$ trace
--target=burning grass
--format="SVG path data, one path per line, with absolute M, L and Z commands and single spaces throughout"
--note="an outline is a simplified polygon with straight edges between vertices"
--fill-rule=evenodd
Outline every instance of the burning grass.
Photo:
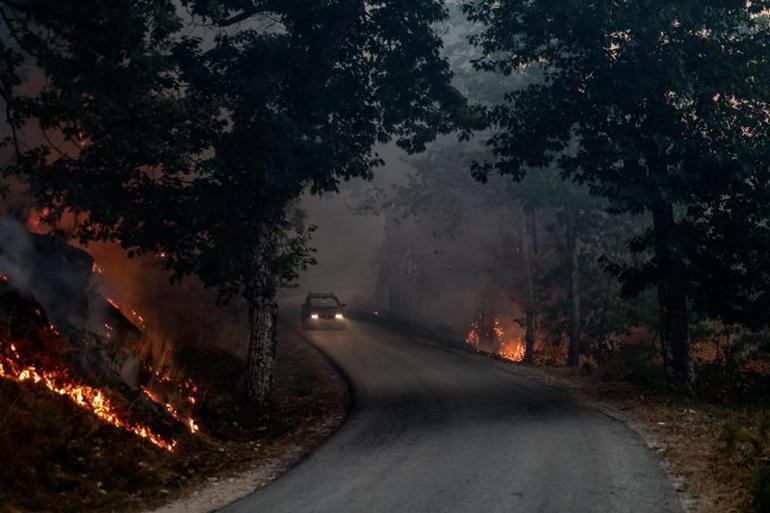
M 168 451 L 173 451 L 177 442 L 173 440 L 167 440 L 156 433 L 149 426 L 129 420 L 126 416 L 120 413 L 119 409 L 105 391 L 91 386 L 81 384 L 73 380 L 66 369 L 49 370 L 39 369 L 33 364 L 24 364 L 15 344 L 0 340 L 0 351 L 5 349 L 6 355 L 0 355 L 0 378 L 11 380 L 20 383 L 34 383 L 53 393 L 68 399 L 71 403 L 93 415 L 105 423 L 147 440 L 158 447 Z
M 496 317 L 480 312 L 471 325 L 465 341 L 477 351 L 492 354 L 513 362 L 520 362 L 524 360 L 525 354 L 525 344 L 520 330 L 515 330 L 513 326 L 504 327 L 502 322 Z
M 180 414 L 181 406 L 174 403 L 180 396 L 188 401 L 188 411 L 194 407 L 198 390 L 190 379 L 176 381 L 149 368 L 145 372 L 145 384 L 141 389 L 148 401 L 142 403 L 137 401 L 138 395 L 121 378 L 120 374 L 101 367 L 110 361 L 103 354 L 125 336 L 126 330 L 114 326 L 109 322 L 104 322 L 105 330 L 100 340 L 99 335 L 76 332 L 70 329 L 67 336 L 63 335 L 46 317 L 40 305 L 30 296 L 25 296 L 3 283 L 0 287 L 0 304 L 4 317 L 0 334 L 0 379 L 32 385 L 64 398 L 79 408 L 106 424 L 140 438 L 165 451 L 174 451 L 177 445 L 173 422 L 183 425 L 193 434 L 200 430 L 192 416 Z M 84 368 L 89 361 L 97 360 L 90 365 L 97 368 L 88 373 Z M 171 419 L 157 419 L 162 410 Z M 121 318 L 115 317 L 117 326 Z M 129 332 L 135 328 L 128 324 Z
M 0 271 L 0 462 L 0 513 L 36 512 L 69 513 L 134 510 L 162 502 L 216 474 L 297 452 L 297 448 L 310 448 L 330 433 L 326 427 L 340 424 L 347 404 L 347 388 L 325 360 L 303 342 L 286 350 L 282 344 L 273 408 L 256 411 L 246 408 L 238 393 L 244 369 L 243 359 L 218 347 L 217 343 L 237 351 L 243 319 L 239 308 L 230 308 L 225 316 L 198 283 L 173 289 L 162 286 L 169 278 L 155 265 L 128 262 L 118 248 L 106 246 L 96 255 L 44 235 L 31 235 L 18 228 L 16 235 L 29 253 L 12 255 L 20 265 Z
M 275 393 L 270 411 L 258 412 L 245 408 L 232 391 L 236 390 L 243 367 L 241 360 L 222 351 L 206 352 L 189 351 L 179 359 L 195 378 L 201 389 L 196 397 L 201 432 L 195 436 L 189 430 L 176 433 L 177 447 L 171 453 L 137 436 L 103 421 L 69 399 L 28 381 L 0 380 L 0 509 L 1 513 L 42 511 L 55 513 L 136 511 L 159 505 L 203 485 L 276 459 L 301 447 L 309 451 L 331 433 L 329 426 L 338 426 L 344 417 L 348 399 L 346 384 L 317 352 L 299 337 L 286 337 L 280 341 Z

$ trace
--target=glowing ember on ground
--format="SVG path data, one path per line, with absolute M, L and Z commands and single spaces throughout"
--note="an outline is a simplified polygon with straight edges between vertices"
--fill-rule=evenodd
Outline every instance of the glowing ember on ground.
M 498 354 L 502 357 L 508 360 L 516 362 L 520 362 L 524 360 L 525 354 L 525 347 L 523 343 L 519 341 L 513 341 L 508 346 L 503 348 Z
M 14 344 L 10 344 L 11 356 L 0 355 L 0 377 L 17 382 L 29 382 L 43 386 L 50 391 L 66 398 L 79 407 L 88 411 L 106 423 L 117 428 L 124 430 L 147 440 L 155 445 L 168 451 L 174 451 L 177 441 L 167 441 L 155 433 L 147 426 L 137 423 L 133 423 L 121 417 L 110 400 L 102 391 L 92 387 L 72 382 L 66 370 L 48 370 L 40 369 L 33 365 L 26 365 L 21 362 L 21 358 Z
M 177 410 L 172 404 L 164 402 L 157 397 L 153 392 L 143 386 L 142 388 L 143 393 L 152 401 L 164 407 L 169 414 L 177 421 L 185 425 L 190 432 L 194 434 L 198 432 L 199 428 L 193 418 L 185 418 L 181 416 Z

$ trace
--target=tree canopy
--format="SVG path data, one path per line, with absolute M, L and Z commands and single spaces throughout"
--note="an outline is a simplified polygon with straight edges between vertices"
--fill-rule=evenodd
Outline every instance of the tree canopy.
M 335 190 L 340 179 L 369 176 L 380 160 L 372 148 L 393 138 L 409 152 L 419 151 L 439 133 L 457 129 L 466 114 L 464 99 L 450 86 L 451 72 L 440 54 L 441 42 L 431 27 L 446 16 L 442 1 L 390 2 L 386 5 L 367 5 L 364 1 L 290 2 L 182 1 L 190 16 L 183 16 L 173 2 L 160 0 L 132 3 L 106 1 L 90 4 L 44 0 L 32 2 L 1 2 L 8 37 L 4 40 L 2 81 L 9 123 L 14 129 L 7 141 L 17 156 L 4 172 L 25 177 L 40 204 L 49 208 L 48 219 L 54 222 L 67 212 L 78 214 L 77 236 L 83 240 L 116 239 L 132 252 L 164 252 L 168 265 L 180 274 L 196 273 L 215 286 L 229 281 L 222 255 L 237 255 L 278 227 L 291 228 L 287 207 L 309 186 L 318 193 Z
M 587 185 L 592 193 L 607 198 L 616 212 L 650 213 L 655 221 L 651 230 L 631 243 L 632 251 L 653 256 L 641 265 L 619 269 L 628 294 L 657 283 L 660 297 L 664 348 L 670 379 L 686 389 L 691 376 L 685 295 L 697 310 L 729 322 L 744 322 L 755 326 L 767 323 L 766 293 L 769 274 L 756 255 L 765 248 L 770 237 L 766 220 L 769 129 L 770 35 L 763 17 L 769 2 L 720 1 L 564 2 L 496 2 L 484 0 L 464 3 L 469 18 L 484 28 L 470 40 L 483 51 L 476 68 L 506 74 L 537 73 L 538 81 L 508 92 L 504 100 L 487 110 L 496 131 L 489 141 L 495 157 L 474 167 L 480 179 L 493 171 L 519 178 L 529 170 L 557 163 L 565 178 Z
M 441 0 L 401 1 L 373 4 L 363 0 L 281 1 L 144 0 L 139 2 L 59 0 L 1 1 L 0 7 L 6 37 L 2 38 L 0 82 L 10 132 L 4 142 L 13 157 L 2 169 L 6 176 L 20 177 L 52 226 L 70 223 L 73 236 L 85 243 L 96 240 L 118 241 L 130 254 L 157 253 L 176 278 L 192 275 L 219 291 L 223 301 L 239 294 L 249 305 L 251 333 L 273 333 L 271 340 L 263 341 L 267 376 L 274 347 L 274 318 L 265 330 L 257 326 L 258 310 L 276 311 L 273 300 L 277 287 L 292 280 L 313 258 L 308 243 L 310 231 L 294 204 L 307 189 L 318 194 L 336 190 L 341 179 L 368 178 L 381 162 L 374 146 L 393 140 L 407 152 L 419 152 L 439 134 L 470 127 L 471 116 L 465 100 L 451 85 L 452 75 L 433 26 L 448 15 Z

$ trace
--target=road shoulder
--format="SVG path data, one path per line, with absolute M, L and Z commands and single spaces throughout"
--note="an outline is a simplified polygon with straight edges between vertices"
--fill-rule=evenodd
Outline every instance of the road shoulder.
M 713 487 L 703 483 L 693 484 L 693 474 L 681 464 L 688 459 L 674 456 L 685 450 L 681 445 L 682 439 L 670 436 L 670 428 L 677 426 L 682 429 L 682 416 L 687 417 L 687 423 L 691 425 L 699 412 L 691 408 L 685 408 L 680 416 L 681 405 L 665 405 L 660 401 L 643 401 L 632 387 L 620 387 L 615 383 L 601 387 L 594 379 L 582 379 L 578 372 L 567 369 L 531 367 L 509 361 L 496 356 L 475 351 L 467 345 L 451 340 L 423 326 L 411 326 L 407 323 L 397 322 L 392 326 L 389 320 L 368 315 L 359 315 L 361 320 L 395 328 L 414 341 L 428 345 L 438 350 L 450 353 L 460 358 L 470 359 L 550 388 L 565 392 L 580 405 L 597 410 L 607 416 L 622 423 L 639 435 L 650 450 L 654 452 L 677 493 L 682 509 L 686 513 L 736 513 L 740 510 L 714 507 L 714 503 L 721 504 L 732 499 L 732 494 L 723 487 L 715 495 Z M 705 475 L 696 478 L 703 480 Z
M 207 477 L 195 486 L 188 487 L 172 501 L 154 508 L 144 509 L 144 513 L 208 513 L 221 508 L 260 489 L 283 474 L 301 461 L 334 434 L 346 419 L 350 404 L 349 384 L 346 379 L 321 351 L 312 344 L 295 328 L 287 327 L 279 343 L 274 398 L 289 417 L 302 420 L 284 435 L 266 445 L 253 442 L 244 442 L 238 447 L 225 449 L 246 454 L 239 463 Z M 248 452 L 253 452 L 253 457 L 248 457 Z

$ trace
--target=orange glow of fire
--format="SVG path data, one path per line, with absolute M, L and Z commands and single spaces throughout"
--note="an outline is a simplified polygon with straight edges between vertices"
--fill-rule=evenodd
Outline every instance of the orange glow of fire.
M 31 232 L 37 234 L 44 234 L 48 232 L 48 228 L 44 225 L 44 218 L 49 215 L 50 209 L 46 207 L 42 209 L 42 211 L 33 210 L 30 214 L 27 221 L 26 225 L 26 229 Z
M 524 344 L 519 341 L 512 341 L 500 350 L 499 355 L 505 359 L 515 362 L 522 362 L 525 357 L 525 348 Z
M 144 318 L 134 308 L 126 307 L 120 304 L 112 298 L 107 298 L 107 302 L 113 307 L 120 312 L 127 318 L 137 327 L 141 330 L 145 330 L 147 326 Z
M 199 387 L 189 378 L 182 382 L 175 380 L 171 377 L 163 374 L 160 372 L 149 369 L 154 375 L 156 381 L 160 383 L 169 384 L 178 388 L 179 392 L 186 397 L 187 402 L 194 406 L 197 402 L 197 396 L 199 393 Z
M 91 413 L 104 422 L 112 426 L 123 430 L 145 439 L 158 447 L 170 452 L 175 449 L 177 442 L 165 440 L 147 426 L 137 423 L 133 423 L 121 417 L 108 397 L 100 390 L 89 386 L 76 383 L 70 380 L 65 370 L 42 370 L 33 365 L 25 365 L 21 363 L 21 359 L 15 345 L 10 344 L 11 353 L 10 357 L 0 355 L 0 377 L 6 379 L 17 382 L 30 382 L 42 386 L 56 394 L 64 397 L 77 406 Z
M 142 387 L 143 393 L 152 401 L 161 406 L 176 420 L 185 425 L 188 430 L 194 434 L 199 432 L 199 427 L 192 418 L 186 418 L 181 415 L 176 407 L 172 404 L 162 400 L 148 388 Z M 189 378 L 181 383 L 168 376 L 161 374 L 160 372 L 149 369 L 154 375 L 156 381 L 162 383 L 174 385 L 185 395 L 188 402 L 192 405 L 196 404 L 196 396 L 198 392 L 197 386 Z M 112 298 L 107 298 L 107 302 L 113 307 L 124 315 L 136 326 L 142 330 L 146 330 L 146 325 L 144 319 L 135 309 L 123 306 Z M 108 324 L 103 325 L 107 331 L 107 337 L 110 338 L 113 328 Z
M 142 386 L 143 393 L 152 401 L 164 407 L 167 412 L 176 420 L 182 424 L 193 434 L 197 433 L 199 431 L 199 427 L 192 418 L 184 418 L 172 404 L 164 402 L 150 390 Z
M 494 323 L 492 329 L 492 333 L 498 342 L 499 346 L 495 354 L 507 360 L 515 362 L 522 362 L 525 357 L 525 347 L 521 340 L 515 339 L 505 340 L 505 331 L 498 319 L 494 319 Z M 480 352 L 481 338 L 479 334 L 479 324 L 477 320 L 471 325 L 471 329 L 466 336 L 466 342 Z

